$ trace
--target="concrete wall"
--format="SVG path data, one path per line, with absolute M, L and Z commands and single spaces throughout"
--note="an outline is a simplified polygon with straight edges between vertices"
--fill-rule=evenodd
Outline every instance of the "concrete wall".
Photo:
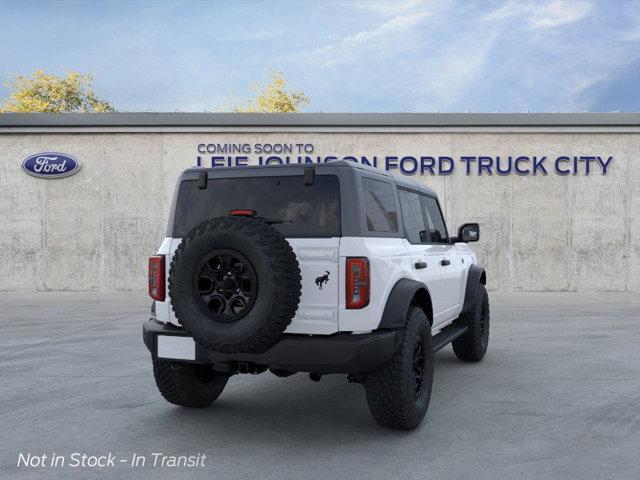
M 212 132 L 188 133 L 23 133 L 19 130 L 0 133 L 0 290 L 142 290 L 146 288 L 146 261 L 160 245 L 177 175 L 182 169 L 195 165 L 197 144 L 234 142 L 315 143 L 316 154 L 383 156 L 397 154 L 462 156 L 480 154 L 509 156 L 516 154 L 573 155 L 606 154 L 615 157 L 607 175 L 573 176 L 466 176 L 459 167 L 454 175 L 438 177 L 414 177 L 428 183 L 440 196 L 450 231 L 465 221 L 479 221 L 483 239 L 476 245 L 480 260 L 486 266 L 491 289 L 506 291 L 572 290 L 581 291 L 640 289 L 640 133 L 529 133 L 513 128 L 511 132 L 317 133 L 302 132 L 270 133 Z M 20 169 L 23 158 L 42 151 L 61 151 L 79 158 L 83 166 L 79 173 L 65 179 L 47 180 L 28 176 Z

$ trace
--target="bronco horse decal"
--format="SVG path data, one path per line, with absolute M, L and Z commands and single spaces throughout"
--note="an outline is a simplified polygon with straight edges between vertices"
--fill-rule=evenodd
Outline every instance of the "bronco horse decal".
M 325 271 L 325 274 L 316 278 L 315 281 L 316 284 L 319 288 L 321 291 L 323 288 L 323 284 L 328 283 L 329 279 L 329 271 Z

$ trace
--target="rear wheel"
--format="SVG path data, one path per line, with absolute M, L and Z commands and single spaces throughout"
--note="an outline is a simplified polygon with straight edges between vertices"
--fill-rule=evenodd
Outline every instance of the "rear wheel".
M 433 350 L 430 324 L 423 310 L 417 307 L 411 307 L 406 318 L 401 345 L 390 361 L 376 370 L 365 375 L 364 382 L 368 406 L 376 422 L 383 427 L 404 430 L 414 429 L 420 424 L 426 413 L 430 400 L 433 378 Z
M 154 375 L 158 389 L 164 398 L 171 403 L 179 406 L 195 408 L 203 408 L 208 406 L 218 398 L 227 383 L 228 377 L 212 370 L 210 366 L 179 362 L 160 360 L 155 360 L 153 364 L 154 368 Z

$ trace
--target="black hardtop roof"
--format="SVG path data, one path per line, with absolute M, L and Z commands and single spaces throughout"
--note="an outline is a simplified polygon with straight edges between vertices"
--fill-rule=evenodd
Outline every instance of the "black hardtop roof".
M 371 166 L 348 160 L 335 160 L 335 161 L 320 163 L 310 163 L 275 165 L 253 165 L 229 167 L 194 167 L 186 169 L 184 173 L 206 171 L 210 177 L 220 172 L 236 171 L 241 172 L 269 169 L 300 170 L 300 174 L 305 168 L 312 167 L 321 170 L 325 168 L 348 168 L 362 170 L 375 175 L 386 177 L 395 181 L 398 186 L 418 191 L 433 196 L 437 196 L 434 190 L 423 183 L 415 180 L 407 176 L 392 174 L 384 170 Z M 228 173 L 224 175 L 228 178 Z

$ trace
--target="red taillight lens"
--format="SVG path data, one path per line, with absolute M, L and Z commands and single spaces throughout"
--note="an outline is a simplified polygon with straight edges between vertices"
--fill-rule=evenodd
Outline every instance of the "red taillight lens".
M 257 212 L 255 210 L 245 209 L 237 209 L 233 210 L 229 210 L 229 216 L 252 216 L 250 217 L 256 216 Z
M 155 300 L 161 302 L 165 300 L 165 255 L 158 255 L 149 257 L 148 284 L 149 295 Z
M 370 276 L 368 259 L 363 257 L 348 257 L 346 261 L 346 309 L 359 309 L 368 305 L 370 297 Z

